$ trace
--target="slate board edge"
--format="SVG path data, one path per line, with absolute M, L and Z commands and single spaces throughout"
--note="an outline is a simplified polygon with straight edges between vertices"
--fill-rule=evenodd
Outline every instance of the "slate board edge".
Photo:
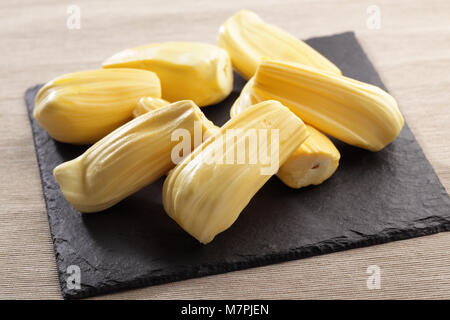
M 45 194 L 45 190 L 46 186 L 44 184 L 43 173 L 41 169 L 41 162 L 38 153 L 37 141 L 36 143 L 38 133 L 33 123 L 34 120 L 32 111 L 27 110 L 28 118 L 29 118 L 35 152 L 36 158 L 38 164 L 39 172 L 45 205 L 51 236 L 55 258 L 56 267 L 58 274 L 58 279 L 60 284 L 62 297 L 65 299 L 73 298 L 65 289 L 64 281 L 63 272 L 59 269 L 58 262 L 60 258 L 55 242 L 55 238 L 53 230 L 52 231 L 51 217 L 49 214 L 49 209 L 48 200 Z M 38 84 L 27 89 L 25 93 L 25 102 L 28 110 L 28 104 L 27 98 L 29 92 L 37 91 L 44 84 Z
M 347 237 L 341 237 L 317 243 L 309 246 L 291 250 L 287 252 L 277 252 L 276 254 L 249 258 L 237 263 L 223 263 L 219 266 L 209 265 L 199 265 L 196 271 L 188 272 L 176 273 L 171 276 L 166 276 L 156 277 L 152 279 L 144 279 L 136 278 L 129 282 L 122 288 L 116 284 L 112 285 L 104 285 L 98 288 L 90 287 L 86 287 L 79 291 L 74 291 L 67 288 L 65 283 L 67 274 L 61 270 L 57 266 L 62 295 L 64 299 L 73 299 L 82 298 L 114 292 L 177 281 L 240 270 L 308 257 L 335 252 L 379 244 L 433 234 L 446 231 L 450 231 L 450 215 L 449 218 L 435 217 L 438 219 L 426 219 L 426 221 L 414 221 L 410 227 L 402 229 L 387 229 L 375 235 L 361 235 L 361 239 L 354 241 L 349 241 Z M 28 112 L 30 122 L 33 133 L 33 141 L 36 151 L 38 150 L 36 145 L 37 131 L 33 125 L 32 113 Z M 52 235 L 52 239 L 56 259 L 55 262 L 59 262 L 61 258 L 57 250 L 54 240 L 55 239 L 51 224 L 49 219 L 50 231 Z M 36 91 L 41 85 L 37 85 L 26 89 L 25 98 L 30 91 Z M 43 191 L 45 190 L 44 181 L 41 170 L 39 170 Z M 48 214 L 48 200 L 45 196 L 46 209 Z M 41 165 L 37 151 L 36 156 L 39 166 Z M 353 33 L 355 32 L 345 32 L 340 34 Z M 434 175 L 439 179 L 433 168 Z M 444 195 L 448 198 L 448 194 Z M 378 77 L 378 72 L 375 70 Z
M 64 284 L 66 274 L 62 272 L 58 271 L 62 291 L 63 299 L 78 299 L 116 292 L 123 291 L 190 279 L 220 274 L 235 271 L 264 266 L 326 254 L 391 242 L 434 234 L 441 232 L 450 231 L 450 219 L 446 219 L 442 221 L 437 221 L 431 220 L 426 227 L 421 228 L 413 227 L 404 229 L 386 230 L 376 235 L 369 235 L 364 237 L 360 240 L 347 242 L 345 238 L 340 238 L 318 243 L 307 247 L 303 246 L 297 250 L 292 250 L 289 252 L 278 253 L 261 257 L 252 258 L 248 258 L 239 263 L 224 263 L 219 266 L 209 265 L 201 265 L 197 268 L 205 271 L 175 273 L 169 277 L 156 277 L 150 280 L 136 278 L 132 282 L 127 282 L 123 288 L 117 285 L 111 286 L 106 285 L 98 288 L 86 288 L 78 293 L 71 290 L 67 290 Z

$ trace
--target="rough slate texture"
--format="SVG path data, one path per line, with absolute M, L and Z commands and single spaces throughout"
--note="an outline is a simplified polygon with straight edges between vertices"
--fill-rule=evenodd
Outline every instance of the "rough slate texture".
M 161 202 L 162 179 L 102 213 L 82 215 L 67 204 L 52 175 L 54 167 L 81 154 L 86 148 L 56 142 L 30 117 L 57 263 L 63 298 L 80 298 L 125 289 L 151 285 L 252 267 L 358 247 L 403 239 L 450 230 L 450 199 L 423 153 L 409 128 L 405 126 L 399 137 L 389 146 L 380 152 L 373 153 L 336 142 L 342 157 L 339 168 L 331 179 L 319 186 L 295 190 L 287 188 L 275 176 L 260 190 L 232 227 L 219 235 L 208 245 L 202 245 L 182 230 L 164 212 Z M 311 39 L 307 42 L 338 65 L 345 75 L 385 88 L 352 32 L 332 36 Z M 218 125 L 222 125 L 228 118 L 229 108 L 244 84 L 242 78 L 236 77 L 234 92 L 221 104 L 203 109 L 206 115 Z M 66 285 L 68 265 L 78 265 L 81 269 L 81 290 L 68 289 Z M 29 111 L 33 108 L 35 95 L 40 86 L 36 86 L 26 91 L 26 100 Z

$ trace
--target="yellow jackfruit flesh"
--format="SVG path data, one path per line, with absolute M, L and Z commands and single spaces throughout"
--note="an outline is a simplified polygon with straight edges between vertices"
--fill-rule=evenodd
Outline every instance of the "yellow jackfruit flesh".
M 63 163 L 55 168 L 53 173 L 65 197 L 72 206 L 82 212 L 94 212 L 106 209 L 159 178 L 176 165 L 172 160 L 172 150 L 178 142 L 171 139 L 171 134 L 177 129 L 185 129 L 192 137 L 196 126 L 200 126 L 201 131 L 205 130 L 203 123 L 204 115 L 192 101 L 180 101 L 147 113 L 132 120 L 114 131 L 96 143 L 76 159 Z
M 320 71 L 316 69 L 295 63 L 271 60 L 265 60 L 260 65 L 252 82 L 245 89 L 246 93 L 251 99 L 239 99 L 233 106 L 230 114 L 239 114 L 243 110 L 252 103 L 273 99 L 281 102 L 308 124 L 325 133 L 351 145 L 374 151 L 378 151 L 382 149 L 396 138 L 404 125 L 404 120 L 398 108 L 396 100 L 385 91 L 375 86 L 342 76 Z
M 144 97 L 139 100 L 139 101 L 136 107 L 133 111 L 133 117 L 137 117 L 148 112 L 160 107 L 170 104 L 171 103 L 161 98 L 149 97 Z
M 319 185 L 334 174 L 339 165 L 340 153 L 329 138 L 311 126 L 306 125 L 309 136 L 305 141 L 297 150 L 292 153 L 288 159 L 280 168 L 277 175 L 285 184 L 292 188 L 299 188 L 311 185 Z
M 311 185 L 318 185 L 333 175 L 339 165 L 340 153 L 329 138 L 311 126 L 306 124 L 309 135 L 307 139 L 288 159 L 280 168 L 277 175 L 286 185 L 292 188 L 299 188 Z M 254 78 L 251 78 L 244 87 L 240 95 L 230 110 L 230 116 L 235 117 L 248 106 L 257 103 L 258 99 L 253 94 L 252 89 Z
M 287 32 L 273 25 L 265 23 L 257 14 L 247 10 L 241 10 L 230 18 L 220 27 L 217 44 L 228 52 L 231 58 L 233 66 L 241 76 L 248 80 L 254 75 L 259 64 L 263 58 L 296 62 L 317 68 L 321 70 L 338 74 L 342 73 L 333 63 L 307 44 L 291 35 Z
M 35 99 L 35 107 L 32 114 L 42 127 L 56 140 L 67 143 L 78 144 L 89 144 L 94 143 L 125 123 L 132 119 L 132 112 L 140 98 L 144 96 L 160 97 L 161 93 L 160 81 L 154 72 L 134 69 L 100 69 L 67 74 L 59 77 L 49 82 L 40 89 Z
M 243 88 L 239 96 L 235 101 L 232 106 L 230 110 L 230 117 L 233 117 L 237 115 L 245 109 L 250 106 L 257 103 L 262 101 L 262 99 L 258 99 L 258 98 L 254 93 L 253 88 L 254 80 L 254 76 L 247 81 L 247 82 Z
M 233 74 L 230 57 L 226 51 L 214 45 L 194 42 L 166 42 L 146 45 L 122 51 L 107 59 L 103 64 L 103 68 L 134 68 L 143 69 L 155 72 L 161 80 L 162 90 L 162 98 L 171 102 L 188 99 L 193 101 L 200 107 L 218 103 L 227 97 L 233 88 Z
M 138 105 L 133 112 L 133 115 L 136 117 L 140 115 L 162 107 L 166 105 L 171 104 L 163 99 L 154 98 L 150 97 L 144 97 L 139 101 Z M 205 140 L 216 133 L 219 128 L 202 113 L 200 115 L 202 119 L 203 133 L 203 139 Z
M 292 188 L 299 188 L 311 185 L 316 185 L 320 184 L 331 176 L 336 170 L 339 164 L 340 154 L 330 139 L 311 126 L 306 125 L 309 135 L 305 142 L 293 153 L 289 157 L 284 164 L 280 166 L 277 176 L 288 186 Z M 161 107 L 163 103 L 163 99 L 146 98 L 142 98 L 139 104 L 140 112 L 144 113 Z M 221 128 L 216 126 L 210 121 L 206 120 L 207 129 L 204 135 L 204 139 L 217 133 Z M 246 90 L 244 89 L 241 94 L 245 98 Z M 232 113 L 232 117 L 237 116 Z
M 257 154 L 274 155 L 277 145 L 279 150 L 276 163 L 275 172 L 298 147 L 308 136 L 304 123 L 285 107 L 276 101 L 266 101 L 250 107 L 229 121 L 213 136 L 199 146 L 170 172 L 163 186 L 163 205 L 169 216 L 173 219 L 186 231 L 202 243 L 208 243 L 219 233 L 231 226 L 256 193 L 271 176 L 274 172 L 263 172 L 269 162 L 263 161 L 251 161 L 252 156 Z M 250 137 L 252 132 L 267 132 L 266 140 L 257 138 L 256 149 L 251 148 Z M 237 158 L 243 155 L 239 150 L 246 155 L 246 161 L 240 163 Z M 275 143 L 272 139 L 278 133 L 279 143 Z M 236 135 L 230 134 L 231 130 L 235 130 Z M 237 150 L 236 157 L 230 156 Z M 275 161 L 275 156 L 270 158 Z

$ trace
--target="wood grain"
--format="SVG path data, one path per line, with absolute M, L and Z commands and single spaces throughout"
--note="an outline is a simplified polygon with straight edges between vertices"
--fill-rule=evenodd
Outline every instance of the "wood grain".
M 54 257 L 31 134 L 23 99 L 24 89 L 37 83 L 42 83 L 63 73 L 99 67 L 102 60 L 121 49 L 154 41 L 176 40 L 215 41 L 219 25 L 229 16 L 241 8 L 254 10 L 269 22 L 279 25 L 300 38 L 304 38 L 354 30 L 357 36 L 391 92 L 398 100 L 405 117 L 447 190 L 450 186 L 450 145 L 447 138 L 450 134 L 450 72 L 450 1 L 348 1 L 239 0 L 215 1 L 146 1 L 130 0 L 126 2 L 96 1 L 17 1 L 7 0 L 0 3 L 0 71 L 0 151 L 0 298 L 61 298 Z M 169 298 L 401 298 L 450 298 L 450 232 L 386 244 L 253 269 L 179 282 L 109 295 L 108 298 L 164 299 Z M 381 290 L 368 290 L 366 268 L 373 263 L 381 267 Z M 66 25 L 68 4 L 77 4 L 81 9 L 81 29 L 69 30 Z M 376 4 L 381 12 L 381 29 L 367 28 L 367 7 Z

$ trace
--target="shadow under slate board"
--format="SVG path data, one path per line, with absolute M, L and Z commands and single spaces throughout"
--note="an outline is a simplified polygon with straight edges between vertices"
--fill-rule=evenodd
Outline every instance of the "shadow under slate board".
M 55 142 L 31 116 L 35 97 L 40 85 L 27 90 L 25 97 L 29 113 L 54 247 L 63 298 L 82 298 L 132 288 L 152 285 L 264 265 L 348 249 L 425 235 L 450 230 L 450 199 L 407 125 L 396 140 L 382 151 L 375 153 L 352 147 L 336 141 L 336 145 L 341 153 L 340 166 L 333 177 L 321 185 L 297 190 L 290 189 L 274 177 L 259 191 L 231 228 L 218 235 L 212 243 L 204 246 L 185 232 L 164 213 L 161 201 L 163 178 L 102 213 L 81 214 L 71 207 L 63 196 L 51 173 L 54 167 L 81 154 L 87 148 Z M 339 66 L 345 75 L 385 88 L 378 75 L 352 32 L 311 39 L 307 42 Z M 223 103 L 203 109 L 206 115 L 219 126 L 228 120 L 230 107 L 244 85 L 244 81 L 236 75 L 234 91 Z M 72 289 L 67 284 L 67 268 L 72 265 L 80 266 L 81 274 L 81 289 Z

